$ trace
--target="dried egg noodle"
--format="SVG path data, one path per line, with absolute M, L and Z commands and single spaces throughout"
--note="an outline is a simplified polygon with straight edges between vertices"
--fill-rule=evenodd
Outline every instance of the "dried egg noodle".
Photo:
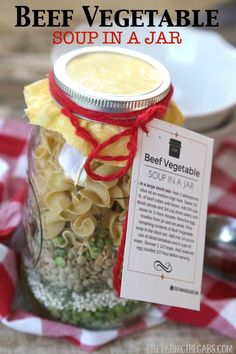
M 65 242 L 68 242 L 67 238 L 72 236 L 78 240 L 88 239 L 92 237 L 97 226 L 105 225 L 110 232 L 111 237 L 115 245 L 119 244 L 121 239 L 123 219 L 128 206 L 128 201 L 130 182 L 130 174 L 128 173 L 123 177 L 110 182 L 94 181 L 87 176 L 82 187 L 81 185 L 78 190 L 73 181 L 65 176 L 58 161 L 57 152 L 63 147 L 63 140 L 60 135 L 43 129 L 40 134 L 41 142 L 36 148 L 35 153 L 35 164 L 36 174 L 33 179 L 42 202 L 42 218 L 44 230 L 44 238 L 48 240 L 55 238 L 58 234 L 63 233 Z M 111 166 L 94 162 L 93 167 L 96 173 L 103 175 L 113 173 L 120 168 L 116 166 Z M 111 210 L 115 203 L 120 204 L 120 212 Z M 65 230 L 66 224 L 69 222 L 71 230 Z M 100 222 L 97 218 L 100 214 Z

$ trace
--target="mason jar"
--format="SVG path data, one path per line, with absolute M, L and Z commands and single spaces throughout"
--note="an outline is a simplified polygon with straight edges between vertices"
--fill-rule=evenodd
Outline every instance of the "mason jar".
M 132 170 L 132 158 L 127 162 L 124 156 L 128 156 L 130 152 L 131 138 L 127 135 L 121 136 L 108 144 L 99 146 L 113 137 L 134 126 L 140 113 L 165 99 L 170 92 L 171 83 L 168 71 L 156 60 L 130 50 L 101 47 L 93 47 L 73 51 L 62 56 L 57 60 L 49 77 L 26 87 L 24 92 L 27 105 L 26 113 L 34 127 L 29 148 L 29 165 L 28 170 L 29 184 L 24 213 L 24 223 L 27 245 L 23 253 L 23 260 L 29 286 L 34 296 L 53 318 L 91 329 L 103 329 L 119 327 L 128 324 L 144 313 L 148 307 L 147 303 L 120 298 L 114 288 L 114 281 L 117 259 L 124 231 L 123 226 L 127 216 Z M 167 106 L 162 119 L 178 124 L 182 123 L 182 116 L 172 99 Z M 87 161 L 93 152 L 88 166 Z

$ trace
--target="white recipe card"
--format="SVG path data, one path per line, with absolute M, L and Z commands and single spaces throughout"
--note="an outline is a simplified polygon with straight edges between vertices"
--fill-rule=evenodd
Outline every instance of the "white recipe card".
M 169 123 L 154 119 L 148 126 L 149 131 L 148 136 L 140 130 L 138 141 L 138 149 L 133 166 L 131 191 L 129 207 L 129 214 L 124 259 L 122 278 L 121 297 L 197 310 L 200 308 L 200 302 L 207 210 L 212 161 L 213 145 L 213 140 L 207 137 Z

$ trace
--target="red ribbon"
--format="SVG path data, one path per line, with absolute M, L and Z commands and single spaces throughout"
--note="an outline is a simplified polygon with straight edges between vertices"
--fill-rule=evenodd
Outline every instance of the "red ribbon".
M 86 160 L 84 167 L 88 176 L 94 180 L 108 182 L 121 177 L 125 175 L 132 166 L 137 150 L 138 128 L 142 129 L 146 133 L 148 133 L 147 125 L 153 118 L 162 118 L 166 112 L 169 103 L 173 93 L 173 87 L 171 86 L 169 93 L 163 100 L 147 108 L 137 111 L 122 113 L 115 113 L 99 112 L 83 108 L 71 100 L 56 83 L 53 72 L 49 72 L 49 86 L 51 94 L 56 101 L 61 107 L 61 113 L 68 117 L 75 128 L 76 135 L 88 142 L 91 146 L 91 151 Z M 78 116 L 85 117 L 99 123 L 107 124 L 124 127 L 123 131 L 112 136 L 104 142 L 100 143 L 91 135 L 89 131 L 80 126 Z M 93 160 L 115 162 L 122 161 L 126 161 L 125 166 L 119 169 L 116 173 L 105 176 L 101 176 L 95 173 L 91 169 L 91 164 Z M 118 295 L 120 294 L 121 280 L 121 270 L 123 259 L 128 215 L 124 223 L 121 243 L 118 252 L 117 261 L 114 270 L 114 287 Z M 123 137 L 129 137 L 127 145 L 128 155 L 103 155 L 101 152 L 107 147 L 120 140 Z M 134 119 L 130 118 L 137 117 Z

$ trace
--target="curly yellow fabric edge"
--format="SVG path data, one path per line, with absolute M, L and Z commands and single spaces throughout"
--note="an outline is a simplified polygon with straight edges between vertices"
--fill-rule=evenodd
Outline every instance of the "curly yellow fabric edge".
M 52 97 L 49 90 L 48 79 L 43 79 L 25 87 L 24 91 L 24 95 L 27 107 L 26 112 L 31 124 L 36 125 L 61 134 L 68 143 L 80 151 L 83 155 L 88 156 L 91 150 L 91 145 L 83 139 L 79 138 L 75 133 L 75 129 L 66 115 L 61 114 L 60 108 Z M 93 122 L 78 118 L 81 126 L 89 131 L 97 141 L 101 143 L 116 134 L 120 132 L 123 128 L 115 126 Z M 172 100 L 169 105 L 167 112 L 164 117 L 165 121 L 178 125 L 183 125 L 184 119 L 182 114 L 173 100 Z M 126 147 L 127 137 L 126 137 L 103 150 L 103 154 L 114 155 L 118 154 L 121 155 L 126 155 L 128 152 Z

